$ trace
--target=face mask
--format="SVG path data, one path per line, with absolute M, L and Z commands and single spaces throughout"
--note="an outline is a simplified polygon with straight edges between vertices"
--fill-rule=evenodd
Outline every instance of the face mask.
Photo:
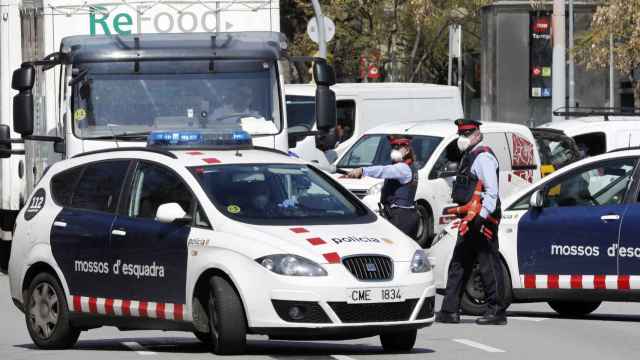
M 399 149 L 395 149 L 391 151 L 390 156 L 392 161 L 394 162 L 398 162 L 402 161 L 404 156 L 403 155 L 402 151 L 398 150 Z
M 464 152 L 467 148 L 468 149 L 471 144 L 471 140 L 469 137 L 463 136 L 459 136 L 457 140 L 457 145 L 460 151 Z
M 268 200 L 268 196 L 264 195 L 259 195 L 254 198 L 254 206 L 257 208 L 265 208 L 267 205 L 269 198 Z

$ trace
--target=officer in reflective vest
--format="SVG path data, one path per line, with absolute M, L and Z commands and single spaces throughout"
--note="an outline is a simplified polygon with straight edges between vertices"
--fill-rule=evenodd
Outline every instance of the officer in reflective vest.
M 414 163 L 415 159 L 413 151 L 410 145 L 410 138 L 401 136 L 393 136 L 388 138 L 392 149 L 390 156 L 393 164 L 381 166 L 373 166 L 353 169 L 346 176 L 352 178 L 359 178 L 363 176 L 385 179 L 381 192 L 382 213 L 389 221 L 411 238 L 416 239 L 418 228 L 418 216 L 415 204 L 415 196 L 417 188 L 418 176 Z
M 460 221 L 458 237 L 449 269 L 446 291 L 441 310 L 436 317 L 436 321 L 447 323 L 458 323 L 460 303 L 463 289 L 471 274 L 475 261 L 478 261 L 487 301 L 487 312 L 475 322 L 481 325 L 503 325 L 507 323 L 506 308 L 504 301 L 504 282 L 497 235 L 501 213 L 498 186 L 499 165 L 496 157 L 491 149 L 482 143 L 483 136 L 480 130 L 480 122 L 468 119 L 457 119 L 456 123 L 459 136 L 457 144 L 462 153 L 462 157 L 453 186 L 452 195 L 453 201 L 461 205 L 471 203 L 475 192 L 480 189 L 476 197 L 480 204 L 479 211 L 468 214 Z

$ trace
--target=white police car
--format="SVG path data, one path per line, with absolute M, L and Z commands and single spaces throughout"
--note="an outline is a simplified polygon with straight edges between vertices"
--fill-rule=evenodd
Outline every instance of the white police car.
M 431 269 L 425 254 L 411 239 L 369 210 L 357 198 L 318 169 L 274 150 L 252 147 L 247 133 L 237 132 L 226 136 L 194 133 L 151 133 L 148 148 L 121 148 L 88 153 L 51 165 L 18 217 L 9 269 L 12 299 L 26 315 L 27 328 L 35 344 L 43 348 L 72 347 L 81 331 L 105 325 L 128 329 L 153 329 L 193 331 L 200 340 L 212 343 L 215 353 L 239 353 L 244 349 L 246 333 L 265 334 L 277 339 L 344 339 L 379 335 L 385 350 L 400 351 L 412 349 L 418 329 L 432 324 L 435 289 Z
M 602 301 L 640 301 L 640 213 L 639 194 L 640 190 L 639 171 L 640 149 L 613 152 L 585 159 L 561 169 L 503 202 L 503 217 L 499 229 L 499 241 L 506 281 L 503 285 L 508 299 L 516 302 L 547 301 L 554 310 L 564 315 L 585 315 L 595 310 Z M 440 289 L 446 288 L 447 274 L 457 235 L 457 222 L 438 235 L 428 252 L 435 265 L 436 287 Z M 463 294 L 462 308 L 469 313 L 481 313 L 484 306 L 484 295 L 477 271 L 470 278 Z

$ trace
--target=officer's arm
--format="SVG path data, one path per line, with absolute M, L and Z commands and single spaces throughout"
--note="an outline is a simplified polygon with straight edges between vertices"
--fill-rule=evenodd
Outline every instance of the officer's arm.
M 363 168 L 363 176 L 384 179 L 397 179 L 403 184 L 410 182 L 412 178 L 412 172 L 410 167 L 405 163 L 396 163 L 392 165 L 376 166 L 372 166 Z
M 480 214 L 481 217 L 485 218 L 496 209 L 498 197 L 498 178 L 497 174 L 498 164 L 496 159 L 490 153 L 481 153 L 476 159 L 472 167 L 472 170 L 483 183 L 484 187 L 482 207 Z

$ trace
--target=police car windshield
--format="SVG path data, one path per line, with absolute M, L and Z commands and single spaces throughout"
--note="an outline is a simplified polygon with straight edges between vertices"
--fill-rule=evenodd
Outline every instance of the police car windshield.
M 391 160 L 390 156 L 391 148 L 388 138 L 389 134 L 377 134 L 373 135 L 363 135 L 354 146 L 350 148 L 338 164 L 337 168 L 354 168 L 366 166 L 381 165 L 386 165 L 391 164 Z M 417 136 L 412 136 L 411 145 L 416 158 L 416 165 L 418 169 L 422 168 L 430 158 L 436 148 L 443 139 L 442 137 L 428 136 Z
M 71 82 L 73 90 L 73 127 L 75 135 L 81 138 L 99 138 L 127 133 L 139 133 L 152 130 L 179 129 L 242 129 L 254 135 L 278 133 L 282 123 L 281 119 L 278 84 L 274 61 L 258 60 L 199 60 L 195 61 L 158 61 L 82 63 L 75 70 L 75 77 Z
M 324 223 L 344 223 L 372 215 L 365 207 L 354 200 L 346 190 L 337 188 L 331 179 L 312 168 L 304 165 L 262 164 L 234 164 L 197 167 L 191 169 L 215 206 L 224 214 L 232 218 L 251 223 L 281 225 Z

